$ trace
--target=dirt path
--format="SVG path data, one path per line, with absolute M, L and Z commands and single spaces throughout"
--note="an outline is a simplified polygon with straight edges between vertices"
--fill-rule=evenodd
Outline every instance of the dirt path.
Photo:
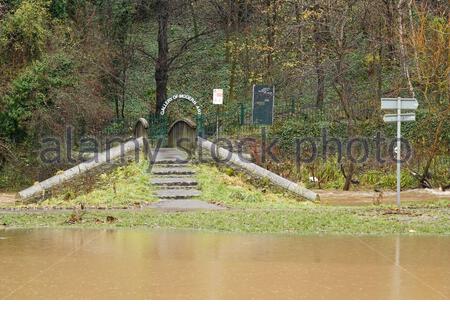
M 356 206 L 365 205 L 380 204 L 387 205 L 396 203 L 396 192 L 384 192 L 381 196 L 380 193 L 365 191 L 352 191 L 346 192 L 337 190 L 333 191 L 315 190 L 320 196 L 322 204 L 329 205 Z M 420 189 L 416 190 L 410 190 L 402 192 L 402 202 L 420 202 L 444 199 L 450 200 L 450 191 L 444 192 L 437 190 L 431 190 Z

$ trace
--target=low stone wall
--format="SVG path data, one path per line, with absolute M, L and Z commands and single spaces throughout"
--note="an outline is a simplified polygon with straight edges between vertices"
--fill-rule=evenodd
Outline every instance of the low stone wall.
M 46 180 L 38 183 L 18 193 L 18 199 L 24 202 L 27 202 L 38 199 L 44 199 L 48 197 L 52 191 L 66 184 L 71 183 L 88 175 L 94 175 L 105 172 L 119 165 L 123 165 L 135 160 L 135 156 L 140 156 L 140 152 L 145 149 L 145 138 L 140 137 L 129 141 L 116 147 L 109 149 L 102 153 L 98 154 L 91 159 Z
M 308 189 L 263 168 L 249 161 L 240 158 L 238 155 L 216 145 L 208 140 L 198 137 L 198 146 L 210 153 L 214 153 L 217 159 L 226 160 L 225 164 L 239 168 L 256 177 L 269 180 L 270 182 L 279 187 L 289 191 L 305 199 L 312 201 L 319 201 L 320 199 L 319 195 Z

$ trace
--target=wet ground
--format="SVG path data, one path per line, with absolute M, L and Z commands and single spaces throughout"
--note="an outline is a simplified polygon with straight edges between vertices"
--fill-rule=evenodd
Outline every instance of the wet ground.
M 392 205 L 396 204 L 396 192 L 388 191 L 382 193 L 382 194 L 371 191 L 351 191 L 347 192 L 338 190 L 331 191 L 327 190 L 313 190 L 320 195 L 321 201 L 320 203 L 324 205 L 345 206 L 385 205 Z M 418 189 L 414 190 L 403 191 L 401 195 L 403 203 L 426 202 L 430 202 L 445 199 L 450 201 L 450 191 L 443 192 L 436 189 Z M 179 201 L 164 201 L 156 204 L 151 208 L 166 210 L 172 209 L 184 211 L 195 210 L 200 209 L 217 210 L 224 209 L 204 202 L 194 201 L 185 204 Z M 9 207 L 14 205 L 16 199 L 15 194 L 9 193 L 0 193 L 0 207 Z
M 388 191 L 381 193 L 377 193 L 373 191 L 348 191 L 350 192 L 335 190 L 337 191 L 319 190 L 320 191 L 315 190 L 320 196 L 321 200 L 321 204 L 327 205 L 350 206 L 379 205 L 392 205 L 396 204 L 396 192 Z M 436 189 L 419 189 L 415 190 L 409 190 L 401 193 L 402 203 L 412 202 L 427 202 L 444 199 L 450 200 L 450 191 L 443 192 Z
M 10 206 L 14 205 L 14 204 L 16 200 L 16 195 L 12 193 L 0 193 L 0 206 Z
M 450 237 L 362 237 L 251 235 L 163 231 L 88 230 L 66 229 L 39 229 L 35 230 L 0 230 L 0 298 L 5 299 L 450 299 Z

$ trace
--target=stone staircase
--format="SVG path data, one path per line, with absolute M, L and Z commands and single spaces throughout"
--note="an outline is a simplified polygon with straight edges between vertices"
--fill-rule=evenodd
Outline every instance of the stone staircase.
M 182 151 L 174 149 L 160 149 L 156 162 L 152 168 L 151 174 L 152 172 L 151 183 L 155 189 L 155 195 L 161 200 L 169 200 L 190 199 L 201 196 L 201 193 L 198 189 L 198 183 L 195 177 L 196 172 L 190 165 L 188 161 L 180 162 L 180 159 L 185 159 L 185 155 Z

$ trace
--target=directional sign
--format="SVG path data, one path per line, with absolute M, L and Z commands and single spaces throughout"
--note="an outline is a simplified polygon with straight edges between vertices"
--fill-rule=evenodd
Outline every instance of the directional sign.
M 401 98 L 400 101 L 400 109 L 403 110 L 417 110 L 419 106 L 419 102 L 415 99 L 411 98 Z M 397 110 L 399 106 L 399 99 L 397 98 L 383 98 L 382 101 L 382 110 Z
M 400 120 L 402 122 L 412 122 L 416 121 L 416 117 L 415 113 L 405 113 L 401 115 Z M 398 121 L 398 115 L 396 114 L 388 114 L 384 116 L 384 122 L 389 123 L 394 123 Z
M 399 210 L 401 207 L 401 141 L 401 126 L 402 122 L 411 122 L 416 120 L 416 116 L 415 113 L 402 113 L 403 110 L 409 110 L 413 111 L 418 109 L 419 105 L 418 101 L 416 99 L 406 98 L 400 98 L 383 98 L 381 102 L 381 106 L 382 110 L 394 110 L 398 113 L 394 114 L 388 114 L 384 116 L 384 122 L 391 123 L 397 123 L 397 148 L 396 146 L 395 151 L 397 158 L 397 203 Z

